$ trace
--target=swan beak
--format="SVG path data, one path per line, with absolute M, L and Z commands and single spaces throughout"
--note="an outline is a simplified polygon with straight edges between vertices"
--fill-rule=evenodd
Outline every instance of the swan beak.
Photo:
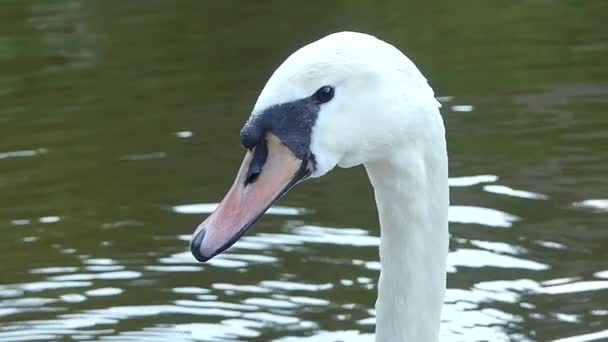
M 291 150 L 281 143 L 275 135 L 268 133 L 264 146 L 258 146 L 247 152 L 241 165 L 235 181 L 215 211 L 203 222 L 199 225 L 193 235 L 190 246 L 191 252 L 196 259 L 203 262 L 207 261 L 228 248 L 238 240 L 265 212 L 268 208 L 297 183 L 308 175 L 306 161 L 297 158 Z M 252 166 L 261 165 L 261 169 L 256 174 L 255 178 L 251 178 Z M 262 148 L 267 148 L 266 152 L 260 164 L 259 160 L 260 151 L 255 151 Z

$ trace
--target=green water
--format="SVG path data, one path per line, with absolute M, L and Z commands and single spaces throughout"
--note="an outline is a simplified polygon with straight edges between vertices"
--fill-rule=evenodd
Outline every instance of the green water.
M 378 272 L 378 226 L 371 189 L 362 169 L 339 170 L 326 177 L 299 186 L 232 249 L 209 264 L 197 264 L 188 251 L 189 236 L 232 181 L 243 154 L 237 135 L 267 77 L 295 49 L 328 33 L 345 29 L 370 32 L 398 46 L 420 66 L 442 102 L 450 155 L 451 195 L 451 249 L 442 334 L 444 341 L 544 341 L 572 337 L 568 342 L 608 340 L 608 26 L 607 1 L 465 1 L 441 3 L 349 1 L 292 3 L 276 1 L 53 1 L 3 0 L 0 7 L 0 311 L 0 341 L 62 340 L 199 341 L 371 341 Z

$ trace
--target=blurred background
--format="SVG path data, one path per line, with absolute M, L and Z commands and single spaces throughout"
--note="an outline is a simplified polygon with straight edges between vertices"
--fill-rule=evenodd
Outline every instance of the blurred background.
M 231 184 L 243 154 L 238 134 L 268 76 L 292 51 L 329 33 L 342 30 L 367 31 L 395 45 L 412 58 L 429 80 L 442 104 L 451 161 L 451 252 L 441 338 L 446 341 L 608 341 L 608 10 L 608 2 L 528 0 L 514 2 L 469 0 L 455 2 L 387 1 L 311 1 L 296 3 L 281 1 L 69 1 L 2 0 L 0 14 L 0 341 L 68 340 L 159 341 L 372 341 L 377 280 L 379 229 L 372 193 L 363 169 L 340 170 L 296 188 L 230 251 L 207 264 L 197 264 L 188 251 L 189 236 Z

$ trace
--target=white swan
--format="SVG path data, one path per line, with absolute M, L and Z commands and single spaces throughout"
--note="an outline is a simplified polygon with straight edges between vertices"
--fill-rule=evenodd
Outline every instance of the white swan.
M 438 337 L 441 311 L 446 283 L 445 267 L 448 250 L 448 214 L 449 196 L 446 146 L 443 122 L 432 89 L 415 65 L 395 47 L 371 36 L 359 33 L 343 32 L 330 35 L 296 51 L 274 72 L 262 91 L 251 115 L 241 132 L 241 142 L 248 150 L 234 183 L 217 209 L 195 231 L 191 244 L 192 253 L 199 261 L 206 261 L 232 245 L 277 200 L 295 184 L 305 179 L 324 175 L 336 166 L 345 167 L 364 165 L 374 190 L 381 228 L 380 258 L 381 268 L 376 306 L 376 341 L 436 341 Z

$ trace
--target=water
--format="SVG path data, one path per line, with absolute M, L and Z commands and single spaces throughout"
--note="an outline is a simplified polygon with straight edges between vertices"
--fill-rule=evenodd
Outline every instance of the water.
M 370 187 L 362 169 L 342 170 L 296 188 L 236 246 L 207 265 L 194 262 L 186 245 L 195 226 L 209 213 L 231 183 L 243 153 L 238 142 L 238 131 L 269 74 L 292 50 L 329 32 L 347 28 L 375 33 L 405 50 L 427 75 L 443 104 L 451 161 L 451 251 L 442 333 L 444 341 L 599 341 L 608 339 L 608 138 L 608 31 L 604 28 L 608 4 L 603 1 L 528 1 L 509 3 L 470 0 L 443 4 L 410 4 L 351 1 L 294 4 L 282 2 L 140 2 L 4 0 L 0 14 L 0 148 L 0 341 L 78 340 L 135 341 L 369 341 L 374 331 L 374 305 L 379 268 L 377 252 L 379 230 Z

